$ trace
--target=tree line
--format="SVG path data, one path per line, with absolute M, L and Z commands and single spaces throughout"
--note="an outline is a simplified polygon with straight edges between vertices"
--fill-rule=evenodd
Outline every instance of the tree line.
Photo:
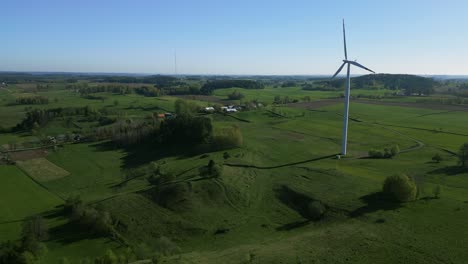
M 15 131 L 30 130 L 34 128 L 42 127 L 52 120 L 57 117 L 72 116 L 81 115 L 85 116 L 96 115 L 99 111 L 91 108 L 88 106 L 83 107 L 64 107 L 44 109 L 35 109 L 27 112 L 25 118 L 12 129 Z
M 383 88 L 391 90 L 403 90 L 406 96 L 415 94 L 420 95 L 428 95 L 433 93 L 436 82 L 431 78 L 427 78 L 413 75 L 397 74 L 371 74 L 362 76 L 351 78 L 351 84 L 354 89 L 366 89 Z M 315 81 L 312 83 L 307 83 L 303 84 L 303 90 L 340 90 L 345 88 L 345 81 L 342 79 L 335 79 L 333 80 L 327 80 Z
M 230 88 L 234 87 L 248 89 L 262 89 L 264 88 L 264 84 L 260 82 L 253 80 L 212 80 L 207 82 L 201 87 L 200 92 L 203 94 L 210 95 L 213 91 L 217 89 Z
M 25 96 L 17 98 L 16 97 L 15 104 L 19 105 L 23 105 L 40 104 L 47 104 L 49 103 L 49 99 L 47 97 L 41 96 Z

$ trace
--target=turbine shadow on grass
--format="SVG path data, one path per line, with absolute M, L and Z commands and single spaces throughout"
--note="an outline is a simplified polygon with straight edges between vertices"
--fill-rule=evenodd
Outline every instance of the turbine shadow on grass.
M 324 156 L 316 158 L 306 160 L 295 162 L 284 164 L 273 166 L 260 166 L 244 164 L 237 164 L 225 163 L 224 165 L 232 167 L 254 168 L 257 169 L 273 169 L 291 166 L 303 164 L 305 163 L 317 161 L 325 159 L 332 158 L 336 157 L 338 154 L 334 154 L 332 155 Z
M 386 195 L 381 192 L 376 192 L 360 197 L 360 200 L 366 203 L 366 205 L 356 209 L 350 213 L 350 217 L 358 217 L 363 215 L 381 210 L 394 210 L 400 208 L 401 204 L 391 201 Z
M 445 166 L 447 167 L 439 168 L 429 172 L 429 174 L 438 174 L 455 175 L 465 173 L 467 173 L 468 172 L 468 168 L 464 168 L 460 166 Z

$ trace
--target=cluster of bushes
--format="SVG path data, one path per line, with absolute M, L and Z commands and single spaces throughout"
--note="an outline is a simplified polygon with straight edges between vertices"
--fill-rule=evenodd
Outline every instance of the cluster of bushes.
M 147 176 L 148 174 L 147 180 L 149 184 L 157 186 L 174 180 L 175 176 L 172 174 L 168 172 L 163 172 L 160 167 L 156 164 L 155 163 L 151 163 L 148 168 L 147 171 Z
M 18 104 L 22 105 L 41 104 L 47 104 L 49 103 L 49 99 L 47 97 L 41 96 L 29 96 L 25 97 L 20 97 L 15 100 L 15 103 Z
M 286 81 L 282 83 L 281 86 L 282 88 L 293 87 L 297 86 L 297 83 L 294 81 Z
M 106 114 L 106 112 L 101 113 L 101 111 L 96 110 L 92 109 L 88 106 L 83 107 L 71 107 L 61 108 L 39 109 L 35 109 L 27 112 L 25 117 L 22 122 L 16 125 L 14 129 L 15 131 L 26 130 L 30 130 L 36 127 L 42 127 L 46 125 L 50 121 L 57 117 L 71 116 L 82 115 L 88 117 L 92 116 L 97 120 L 101 114 Z
M 261 83 L 253 80 L 212 80 L 204 84 L 200 90 L 202 94 L 210 95 L 213 91 L 217 89 L 229 88 L 238 87 L 236 88 L 253 89 L 263 89 L 264 87 L 265 86 Z
M 83 98 L 91 100 L 99 100 L 103 101 L 107 98 L 106 97 L 98 95 L 90 94 L 86 94 L 82 95 Z
M 74 197 L 71 197 L 66 200 L 63 207 L 64 213 L 68 218 L 69 222 L 80 227 L 86 231 L 90 231 L 95 234 L 105 236 L 114 234 L 114 228 L 113 228 L 111 215 L 107 212 L 98 209 L 84 204 L 80 198 L 78 196 Z
M 200 86 L 198 85 L 188 85 L 184 84 L 184 85 L 169 87 L 163 89 L 164 93 L 164 94 L 173 95 L 197 95 L 201 93 L 200 90 Z
M 42 242 L 49 238 L 48 228 L 43 218 L 39 216 L 34 216 L 23 222 L 22 226 L 21 239 L 18 241 L 7 241 L 0 244 L 0 263 L 19 263 L 24 264 L 35 263 L 39 263 L 41 259 L 47 252 L 47 246 Z
M 313 83 L 305 83 L 301 85 L 302 89 L 302 90 L 311 91 L 334 91 L 342 88 L 343 86 L 342 81 L 338 82 L 338 81 L 329 82 L 331 81 L 317 81 Z
M 199 112 L 201 109 L 201 107 L 195 103 L 191 101 L 181 100 L 182 99 L 177 99 L 174 104 L 175 108 L 175 113 L 178 115 L 192 115 Z
M 155 87 L 151 87 L 143 86 L 141 87 L 135 88 L 135 93 L 145 96 L 150 97 L 157 97 L 162 95 L 162 93 L 161 89 Z
M 284 96 L 282 99 L 282 97 L 278 95 L 277 94 L 274 98 L 273 104 L 281 104 L 296 103 L 300 101 L 297 99 L 292 99 L 292 100 L 288 97 L 290 96 Z
M 87 84 L 82 86 L 74 85 L 69 85 L 68 89 L 69 88 L 75 88 L 79 92 L 81 96 L 83 96 L 94 93 L 100 93 L 105 92 L 117 94 L 130 94 L 132 91 L 131 87 L 127 85 L 122 85 L 110 84 L 106 85 L 88 86 Z
M 390 148 L 385 148 L 382 150 L 373 149 L 368 152 L 368 156 L 371 158 L 379 159 L 384 158 L 391 158 L 399 154 L 400 153 L 400 149 L 398 145 L 395 145 Z
M 136 121 L 129 119 L 120 121 L 108 126 L 98 128 L 95 133 L 96 139 L 110 139 L 118 145 L 121 146 L 127 146 L 136 144 L 144 142 L 148 142 L 149 139 L 154 138 L 157 134 L 158 128 L 158 124 L 160 124 L 153 121 L 148 122 L 144 120 L 140 120 Z
M 236 90 L 235 89 L 232 93 L 228 94 L 228 99 L 231 100 L 239 100 L 245 97 L 244 95 Z
M 192 145 L 210 143 L 213 135 L 213 129 L 211 119 L 204 117 L 198 117 L 185 114 L 177 115 L 177 117 L 164 120 L 166 121 L 161 122 L 159 136 L 161 142 L 168 143 L 172 143 Z

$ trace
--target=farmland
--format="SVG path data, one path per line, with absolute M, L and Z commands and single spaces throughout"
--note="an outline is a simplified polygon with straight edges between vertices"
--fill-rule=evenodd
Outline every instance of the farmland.
M 438 86 L 432 95 L 401 95 L 400 90 L 378 85 L 374 87 L 360 87 L 352 92 L 348 146 L 349 155 L 337 159 L 341 144 L 343 103 L 341 89 L 317 90 L 304 89 L 305 84 L 316 85 L 315 80 L 299 79 L 289 87 L 283 79 L 263 77 L 256 81 L 265 86 L 260 88 L 244 81 L 238 84 L 251 86 L 214 89 L 209 95 L 178 86 L 160 89 L 158 96 L 104 91 L 83 93 L 83 88 L 127 86 L 135 88 L 149 85 L 139 79 L 130 85 L 124 82 L 110 84 L 95 77 L 81 77 L 71 84 L 60 77 L 47 76 L 30 83 L 13 83 L 0 92 L 1 145 L 4 158 L 0 166 L 0 242 L 21 240 L 22 223 L 32 216 L 41 216 L 49 228 L 49 237 L 41 242 L 49 249 L 41 258 L 46 263 L 58 263 L 65 258 L 72 264 L 102 256 L 109 250 L 129 261 L 157 259 L 163 263 L 465 263 L 468 258 L 464 245 L 468 242 L 468 171 L 459 166 L 458 148 L 468 141 L 467 107 L 464 103 L 450 104 L 435 103 L 435 98 L 453 98 Z M 387 176 L 405 172 L 417 183 L 418 193 L 414 201 L 396 203 L 381 196 L 382 186 Z M 111 233 L 90 232 L 91 227 L 77 224 L 65 212 L 70 197 L 79 197 L 82 210 L 110 214 Z M 181 117 L 189 112 L 195 127 L 189 134 L 167 128 L 171 121 L 157 119 L 161 115 L 178 112 Z M 207 118 L 213 128 L 213 137 L 207 142 L 193 144 L 184 137 L 174 138 L 170 135 L 193 135 Z M 399 153 L 391 158 L 370 159 L 369 150 L 381 150 L 398 145 Z M 48 104 L 21 105 L 12 103 L 19 97 L 48 97 Z M 321 203 L 326 210 L 319 218 L 310 217 L 308 206 L 313 202 Z M 202 90 L 207 77 L 182 81 Z M 241 140 L 221 148 L 224 132 Z M 34 109 L 44 110 L 34 123 L 23 122 Z M 240 105 L 239 111 L 227 114 L 217 109 L 223 105 Z M 126 140 L 130 129 L 144 128 L 135 141 Z M 234 90 L 242 93 L 243 99 L 231 101 L 228 97 Z M 196 111 L 212 105 L 215 112 Z M 442 158 L 438 161 L 432 160 L 436 153 Z M 210 168 L 219 168 L 215 176 Z

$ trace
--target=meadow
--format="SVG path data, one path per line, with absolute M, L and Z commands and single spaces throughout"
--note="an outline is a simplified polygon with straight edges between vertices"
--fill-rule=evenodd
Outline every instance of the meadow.
M 337 100 L 330 104 L 314 106 L 315 102 L 340 97 L 340 91 L 306 91 L 298 87 L 278 88 L 269 85 L 264 89 L 252 90 L 233 88 L 215 90 L 210 101 L 191 99 L 196 105 L 205 106 L 223 102 L 237 104 L 239 100 L 227 101 L 227 95 L 236 89 L 244 94 L 243 102 L 256 99 L 266 106 L 230 114 L 214 113 L 202 114 L 211 119 L 215 130 L 236 125 L 242 133 L 243 145 L 236 148 L 193 153 L 155 144 L 144 144 L 133 147 L 111 146 L 107 140 L 62 144 L 37 161 L 21 161 L 14 165 L 0 164 L 0 241 L 20 239 L 22 221 L 32 215 L 41 214 L 49 225 L 50 237 L 45 243 L 49 251 L 43 258 L 44 263 L 58 263 L 64 256 L 71 264 L 103 255 L 108 248 L 121 255 L 129 248 L 142 252 L 139 258 L 149 260 L 152 252 L 159 252 L 161 263 L 465 263 L 468 258 L 464 245 L 468 243 L 468 171 L 457 170 L 457 153 L 460 146 L 468 141 L 467 111 L 447 110 L 446 106 L 436 107 L 413 107 L 367 103 L 361 100 L 351 100 L 348 155 L 340 159 L 336 158 L 341 146 L 343 104 Z M 77 107 L 107 108 L 111 117 L 138 120 L 155 113 L 174 112 L 176 96 L 147 97 L 135 94 L 98 93 L 105 98 L 101 100 L 86 99 L 61 84 L 55 84 L 47 90 L 36 94 L 50 98 L 49 104 L 32 106 L 36 108 Z M 66 218 L 58 212 L 66 199 L 78 194 L 83 202 L 109 212 L 112 216 L 122 240 L 99 236 L 88 235 L 69 225 Z M 72 125 L 64 118 L 56 118 L 33 133 L 25 131 L 0 133 L 0 144 L 19 143 L 43 137 L 75 132 L 91 131 L 99 126 L 98 122 L 86 120 L 81 116 L 72 116 Z M 387 201 L 380 195 L 385 178 L 396 173 L 406 173 L 418 182 L 418 200 L 400 204 Z M 12 98 L 24 95 L 24 86 L 10 85 L 9 90 L 0 92 L 0 117 L 3 127 L 11 127 L 21 122 L 27 110 L 24 105 L 10 105 Z M 174 176 L 170 183 L 155 187 L 143 176 L 127 177 L 147 168 L 153 162 L 164 172 Z M 381 149 L 398 144 L 401 152 L 391 159 L 369 159 L 368 150 Z M 307 214 L 307 204 L 317 200 L 328 208 L 320 220 L 311 220 Z M 199 168 L 208 165 L 210 159 L 223 167 L 222 177 L 201 177 Z M 275 95 L 299 100 L 308 95 L 312 102 L 273 105 Z M 358 89 L 353 94 L 382 95 L 390 91 L 382 89 Z M 431 161 L 435 153 L 442 156 L 442 162 Z M 391 99 L 400 102 L 411 102 L 407 97 Z M 434 189 L 438 186 L 441 198 L 434 198 Z

